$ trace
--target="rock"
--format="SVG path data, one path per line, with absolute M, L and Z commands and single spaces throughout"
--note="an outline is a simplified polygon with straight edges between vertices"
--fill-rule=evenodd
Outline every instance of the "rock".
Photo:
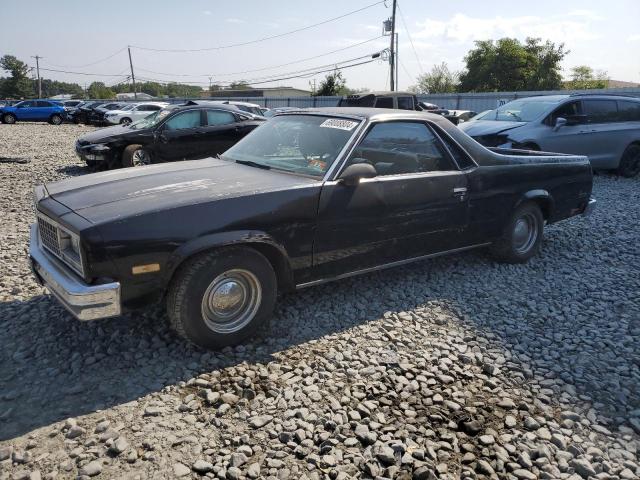
M 10 458 L 13 452 L 13 447 L 11 446 L 3 446 L 5 447 L 0 447 L 0 461 L 2 461 L 6 460 Z
M 386 465 L 390 465 L 395 464 L 396 460 L 394 451 L 391 447 L 383 446 L 376 450 L 376 454 L 375 454 L 379 461 Z
M 252 479 L 256 479 L 260 477 L 260 464 L 256 462 L 253 462 L 255 463 L 250 464 L 246 472 L 247 477 Z
M 70 439 L 74 439 L 78 437 L 79 437 L 85 433 L 85 430 L 81 427 L 74 425 L 67 431 L 66 438 Z
M 126 451 L 129 446 L 129 444 L 126 439 L 127 438 L 122 437 L 118 437 L 109 449 L 110 452 L 116 455 L 118 455 Z
M 226 474 L 226 478 L 229 480 L 240 480 L 242 477 L 242 471 L 237 467 L 232 466 L 227 469 Z
M 103 466 L 101 462 L 97 460 L 92 461 L 80 468 L 79 473 L 81 476 L 84 475 L 91 477 L 98 475 L 102 472 Z
M 535 474 L 528 470 L 522 469 L 518 469 L 514 471 L 513 470 L 513 475 L 517 477 L 518 479 L 527 480 L 535 480 L 538 478 Z
M 185 465 L 181 463 L 176 463 L 174 464 L 173 465 L 173 471 L 175 476 L 178 477 L 184 477 L 190 475 L 191 471 L 191 469 Z
M 260 428 L 270 423 L 273 419 L 274 418 L 270 415 L 263 415 L 259 416 L 253 417 L 249 420 L 249 425 L 253 428 L 255 429 Z
M 495 474 L 495 471 L 488 461 L 484 460 L 478 460 L 476 467 L 477 472 L 482 474 L 491 475 Z
M 575 471 L 575 472 L 583 478 L 587 479 L 592 476 L 595 476 L 597 472 L 595 471 L 590 462 L 585 459 L 572 459 L 569 464 Z
M 237 452 L 232 454 L 230 458 L 229 465 L 232 467 L 239 467 L 245 464 L 248 460 L 247 456 L 242 453 Z
M 536 430 L 540 428 L 540 426 L 539 422 L 532 417 L 526 417 L 524 420 L 524 426 L 529 430 Z
M 210 463 L 201 459 L 197 460 L 196 460 L 192 466 L 192 470 L 193 470 L 198 473 L 203 474 L 204 474 L 213 470 L 213 465 Z
M 491 435 L 483 435 L 478 438 L 480 442 L 480 443 L 486 446 L 493 445 L 495 442 L 495 440 L 493 436 Z

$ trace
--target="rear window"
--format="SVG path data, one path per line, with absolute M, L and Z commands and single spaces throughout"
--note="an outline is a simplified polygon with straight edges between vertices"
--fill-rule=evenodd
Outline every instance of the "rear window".
M 618 101 L 618 116 L 620 121 L 640 121 L 640 102 L 628 101 Z
M 371 95 L 364 95 L 366 96 L 351 98 L 345 98 L 341 99 L 338 106 L 345 107 L 373 107 L 375 100 L 375 96 Z

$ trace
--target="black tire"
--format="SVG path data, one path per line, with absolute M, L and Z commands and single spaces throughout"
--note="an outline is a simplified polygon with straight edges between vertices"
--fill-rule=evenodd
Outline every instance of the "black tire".
M 132 121 L 132 120 L 126 116 L 119 121 L 119 124 L 123 125 L 127 125 L 133 122 Z
M 626 148 L 621 158 L 617 171 L 618 175 L 628 178 L 634 177 L 640 173 L 640 144 L 632 144 Z
M 516 264 L 519 263 L 525 263 L 539 251 L 543 237 L 544 223 L 544 219 L 540 207 L 535 203 L 529 202 L 522 205 L 515 210 L 509 220 L 501 238 L 494 243 L 491 248 L 493 254 L 499 261 Z
M 50 117 L 49 122 L 50 123 L 54 125 L 59 125 L 63 123 L 63 119 L 61 115 L 55 114 Z
M 152 163 L 152 158 L 149 152 L 140 145 L 133 144 L 126 147 L 123 151 L 121 159 L 121 165 L 126 168 L 130 167 L 147 165 Z
M 258 329 L 272 314 L 277 294 L 277 279 L 273 268 L 267 259 L 254 249 L 245 247 L 229 247 L 200 254 L 186 261 L 175 274 L 168 289 L 167 300 L 167 312 L 171 326 L 178 334 L 192 343 L 207 349 L 218 349 L 238 344 L 254 335 Z M 236 309 L 234 315 L 225 320 L 211 309 Z M 240 290 L 224 286 L 237 284 Z M 237 291 L 242 292 L 239 300 Z M 227 301 L 236 303 L 228 305 Z
M 15 124 L 17 120 L 16 116 L 10 113 L 6 113 L 8 114 L 4 114 L 2 118 L 3 123 L 8 124 Z

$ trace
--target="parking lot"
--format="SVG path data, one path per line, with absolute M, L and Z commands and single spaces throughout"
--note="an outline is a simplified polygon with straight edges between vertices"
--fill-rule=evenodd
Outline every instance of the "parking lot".
M 171 332 L 160 308 L 119 318 L 82 323 L 69 316 L 32 278 L 27 260 L 28 228 L 33 219 L 32 189 L 35 184 L 90 173 L 73 152 L 74 139 L 93 127 L 20 123 L 0 126 L 0 158 L 0 185 L 0 326 L 0 478 L 74 478 L 80 475 L 102 478 L 322 478 L 518 478 L 636 478 L 640 477 L 640 245 L 640 178 L 628 179 L 602 174 L 594 178 L 595 215 L 547 226 L 542 253 L 526 265 L 500 265 L 482 251 L 437 259 L 358 277 L 287 295 L 278 304 L 275 317 L 257 339 L 233 349 L 207 353 L 190 346 Z M 10 160 L 24 157 L 31 162 L 20 163 Z

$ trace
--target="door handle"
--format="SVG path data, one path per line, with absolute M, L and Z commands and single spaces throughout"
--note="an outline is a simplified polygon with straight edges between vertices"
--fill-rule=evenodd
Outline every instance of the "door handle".
M 467 191 L 467 188 L 465 187 L 455 187 L 457 188 L 453 188 L 453 195 L 454 197 L 458 197 L 462 200 L 466 195 Z

